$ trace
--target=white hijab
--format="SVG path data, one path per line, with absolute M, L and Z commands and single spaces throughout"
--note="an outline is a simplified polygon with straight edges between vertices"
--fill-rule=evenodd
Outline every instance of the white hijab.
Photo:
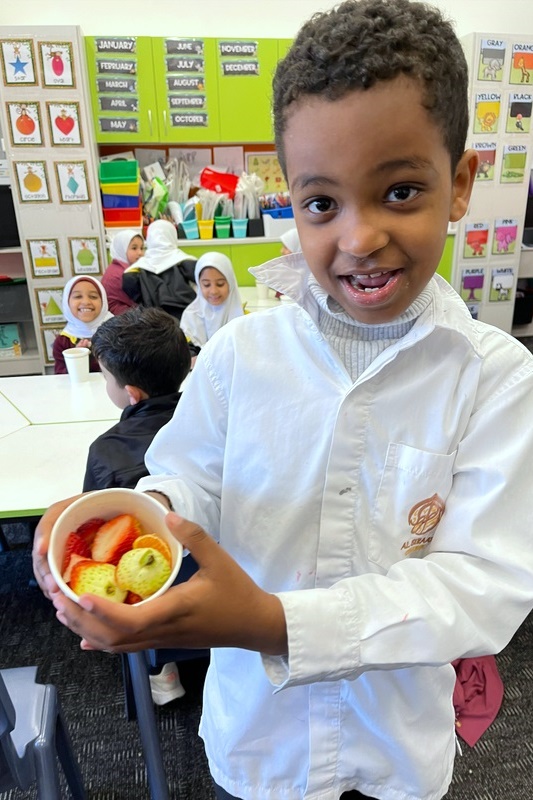
M 76 275 L 68 281 L 64 288 L 62 298 L 62 309 L 67 322 L 62 332 L 67 335 L 78 339 L 91 338 L 98 327 L 106 320 L 113 316 L 108 310 L 108 305 L 107 296 L 104 287 L 98 280 L 91 276 L 87 275 Z M 80 320 L 74 315 L 69 306 L 69 298 L 74 285 L 81 281 L 88 281 L 93 283 L 99 292 L 102 300 L 102 307 L 100 312 L 96 318 L 91 322 L 87 323 Z
M 189 340 L 198 347 L 203 347 L 216 331 L 232 319 L 243 315 L 242 301 L 239 295 L 237 283 L 232 264 L 229 258 L 221 253 L 209 252 L 201 256 L 195 267 L 195 281 L 198 287 L 197 296 L 193 302 L 185 309 L 181 317 L 180 326 Z M 209 304 L 202 294 L 200 286 L 200 274 L 206 267 L 214 267 L 225 277 L 229 286 L 229 294 L 227 300 L 219 306 L 213 306 Z
M 132 267 L 136 269 L 141 269 L 155 274 L 159 274 L 183 261 L 195 257 L 186 253 L 179 248 L 176 228 L 174 224 L 166 220 L 156 220 L 149 225 L 147 233 L 145 254 Z
M 280 239 L 283 245 L 292 253 L 296 252 L 301 251 L 301 247 L 298 232 L 296 228 L 292 228 L 280 235 Z
M 125 229 L 118 232 L 112 239 L 110 247 L 110 252 L 112 259 L 117 260 L 129 266 L 129 261 L 127 255 L 127 251 L 133 238 L 138 237 L 142 238 L 141 234 L 137 230 L 131 229 Z

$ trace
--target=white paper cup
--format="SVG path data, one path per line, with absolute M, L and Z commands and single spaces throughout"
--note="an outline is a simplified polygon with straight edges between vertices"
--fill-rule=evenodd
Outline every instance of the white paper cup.
M 84 347 L 73 347 L 62 351 L 70 378 L 73 383 L 79 383 L 88 380 L 89 374 L 89 356 L 90 352 L 88 348 Z
M 166 508 L 150 495 L 129 489 L 112 488 L 85 494 L 64 510 L 57 520 L 52 530 L 48 554 L 48 560 L 52 576 L 63 593 L 76 602 L 79 598 L 64 581 L 61 573 L 67 536 L 85 522 L 94 517 L 102 518 L 107 521 L 121 514 L 131 514 L 138 520 L 145 534 L 155 534 L 165 541 L 170 548 L 172 557 L 172 567 L 170 576 L 160 589 L 135 605 L 140 605 L 162 595 L 173 583 L 181 566 L 183 554 L 182 544 L 170 533 L 165 524 Z
M 268 285 L 261 283 L 257 283 L 256 286 L 257 295 L 257 299 L 263 301 L 268 299 Z

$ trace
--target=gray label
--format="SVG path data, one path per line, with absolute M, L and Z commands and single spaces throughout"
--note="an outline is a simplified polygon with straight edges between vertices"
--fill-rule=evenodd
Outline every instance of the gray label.
M 138 118 L 99 118 L 100 130 L 103 132 L 130 133 L 136 133 L 138 130 Z
M 184 95 L 169 95 L 168 98 L 170 108 L 172 109 L 188 107 L 195 108 L 201 108 L 205 107 L 206 99 L 205 95 L 197 94 L 188 94 Z
M 103 78 L 97 80 L 97 89 L 99 93 L 129 92 L 133 93 L 137 91 L 137 84 L 135 79 L 129 78 Z
M 136 52 L 136 37 L 126 37 L 118 38 L 114 37 L 108 38 L 95 38 L 96 51 L 100 53 L 116 53 L 123 52 L 132 53 Z
M 99 108 L 103 111 L 121 111 L 134 112 L 138 111 L 138 97 L 99 97 Z
M 167 77 L 167 87 L 169 91 L 178 90 L 203 90 L 205 85 L 204 76 L 184 76 Z
M 165 47 L 167 55 L 182 54 L 191 54 L 202 55 L 204 50 L 204 41 L 199 39 L 165 39 Z
M 166 66 L 167 72 L 193 73 L 204 72 L 204 58 L 169 57 L 167 57 L 166 60 Z
M 96 64 L 97 72 L 103 74 L 115 73 L 116 74 L 136 74 L 137 70 L 137 60 L 132 60 L 110 59 L 109 60 L 97 59 Z
M 222 71 L 224 76 L 240 76 L 245 75 L 255 76 L 259 75 L 259 65 L 258 61 L 247 61 L 244 60 L 240 61 L 224 61 L 222 64 Z
M 208 123 L 208 117 L 207 113 L 185 113 L 177 114 L 178 113 L 170 115 L 172 127 L 207 127 Z
M 219 52 L 221 56 L 248 56 L 252 57 L 257 55 L 257 42 L 241 41 L 234 40 L 236 41 L 225 41 L 219 42 Z

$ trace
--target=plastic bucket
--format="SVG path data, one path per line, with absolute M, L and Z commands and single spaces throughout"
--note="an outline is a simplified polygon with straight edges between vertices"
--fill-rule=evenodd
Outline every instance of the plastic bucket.
M 232 227 L 233 237 L 236 238 L 243 238 L 247 236 L 248 221 L 247 217 L 242 219 L 232 219 L 231 223 Z
M 199 239 L 199 234 L 198 223 L 196 219 L 190 220 L 185 220 L 181 223 L 186 239 Z
M 209 220 L 198 220 L 198 227 L 199 231 L 200 239 L 212 239 L 213 237 L 214 220 L 213 219 Z

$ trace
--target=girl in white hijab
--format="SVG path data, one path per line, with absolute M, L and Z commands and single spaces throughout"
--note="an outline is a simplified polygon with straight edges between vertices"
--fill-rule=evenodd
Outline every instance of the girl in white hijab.
M 54 341 L 53 347 L 54 367 L 55 374 L 65 374 L 67 370 L 63 354 L 64 349 L 80 346 L 90 347 L 90 341 L 95 331 L 104 321 L 112 316 L 109 312 L 106 293 L 101 283 L 93 277 L 88 275 L 76 275 L 68 281 L 64 288 L 62 298 L 62 310 L 67 322 L 64 328 Z M 90 360 L 90 372 L 100 371 L 98 363 L 91 355 Z
M 244 314 L 241 299 L 239 295 L 236 277 L 230 259 L 221 253 L 213 252 L 207 252 L 197 261 L 195 271 L 195 281 L 198 286 L 198 292 L 194 301 L 187 307 L 183 313 L 180 325 L 188 339 L 198 350 L 224 325 L 231 320 Z
M 112 259 L 102 278 L 102 282 L 107 294 L 109 309 L 114 315 L 122 314 L 130 308 L 135 307 L 136 303 L 122 290 L 122 283 L 124 271 L 138 261 L 144 252 L 144 240 L 141 234 L 136 229 L 125 229 L 120 231 L 111 239 L 110 252 Z
M 133 302 L 148 307 L 160 307 L 179 320 L 185 308 L 195 298 L 194 281 L 194 271 L 196 260 L 179 248 L 176 228 L 174 224 L 166 220 L 156 220 L 149 225 L 146 238 L 146 253 L 124 273 L 122 283 L 123 290 Z

